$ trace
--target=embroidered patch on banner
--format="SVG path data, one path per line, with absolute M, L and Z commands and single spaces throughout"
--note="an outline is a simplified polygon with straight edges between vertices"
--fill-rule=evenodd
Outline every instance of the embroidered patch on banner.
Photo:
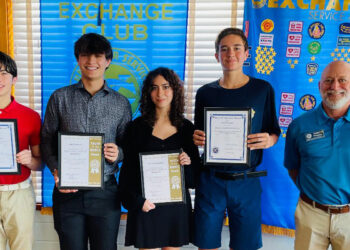
M 319 22 L 315 22 L 311 24 L 310 25 L 308 29 L 308 33 L 310 37 L 316 39 L 320 39 L 325 33 L 325 27 L 323 23 Z
M 287 43 L 289 45 L 301 45 L 302 43 L 302 35 L 300 34 L 288 34 L 288 38 Z
M 324 130 L 321 130 L 319 131 L 308 133 L 305 134 L 305 141 L 307 142 L 312 141 L 318 139 L 324 138 L 325 136 Z
M 339 33 L 342 34 L 350 34 L 350 23 L 343 23 L 339 25 Z
M 300 56 L 301 48 L 299 47 L 287 47 L 286 53 L 286 57 L 299 58 Z
M 292 115 L 293 113 L 293 106 L 291 105 L 280 105 L 280 115 Z
M 318 64 L 316 63 L 308 63 L 306 66 L 306 71 L 307 75 L 312 76 L 316 75 L 318 70 Z
M 302 110 L 307 111 L 311 110 L 315 107 L 316 103 L 316 98 L 313 96 L 308 94 L 306 95 L 305 95 L 300 98 L 299 105 Z
M 350 47 L 350 37 L 348 36 L 338 36 L 337 42 L 337 46 L 343 46 Z
M 261 26 L 261 30 L 266 33 L 269 33 L 273 31 L 274 27 L 274 22 L 270 19 L 266 19 L 262 21 Z
M 294 104 L 295 100 L 295 93 L 292 93 L 282 92 L 281 97 L 281 103 L 287 103 Z
M 253 8 L 261 8 L 265 6 L 267 0 L 252 0 Z
M 260 33 L 259 38 L 259 45 L 262 46 L 273 46 L 273 41 L 274 35 L 272 34 L 268 34 Z
M 290 21 L 289 24 L 289 32 L 302 32 L 303 26 L 303 22 L 301 21 Z
M 321 50 L 321 44 L 319 42 L 315 41 L 314 41 L 310 43 L 309 42 L 308 49 L 309 53 L 313 55 L 314 55 L 318 54 Z
M 282 127 L 288 127 L 292 121 L 292 117 L 284 117 L 280 116 L 279 119 L 279 126 Z

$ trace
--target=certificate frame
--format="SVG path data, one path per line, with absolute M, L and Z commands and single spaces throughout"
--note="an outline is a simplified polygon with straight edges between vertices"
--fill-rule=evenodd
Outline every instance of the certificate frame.
M 247 107 L 241 108 L 232 108 L 210 107 L 204 107 L 204 128 L 206 136 L 206 142 L 204 148 L 204 165 L 215 165 L 219 166 L 236 165 L 245 165 L 248 169 L 250 166 L 250 150 L 247 146 L 247 137 L 251 130 L 251 108 Z M 241 123 L 242 134 L 237 138 L 241 141 L 237 146 L 242 148 L 242 152 L 237 153 L 237 155 L 228 157 L 219 154 L 220 149 L 217 145 L 213 145 L 213 135 L 218 133 L 214 133 L 212 125 L 218 119 L 222 118 L 225 117 L 233 122 L 233 119 L 237 119 L 237 123 Z M 229 137 L 231 134 L 224 134 L 225 138 Z M 223 151 L 227 150 L 227 146 Z M 234 134 L 236 135 L 240 133 Z M 231 135 L 231 137 L 235 135 Z
M 165 205 L 182 203 L 186 203 L 186 195 L 184 173 L 184 167 L 178 163 L 178 169 L 174 169 L 177 171 L 177 175 L 173 175 L 170 179 L 171 172 L 170 174 L 170 167 L 171 167 L 169 163 L 170 159 L 169 157 L 177 157 L 181 154 L 182 150 L 168 150 L 166 151 L 159 151 L 143 152 L 139 153 L 139 154 L 141 181 L 142 196 L 146 199 L 148 199 L 152 202 L 157 205 Z M 150 198 L 148 194 L 152 188 L 146 188 L 149 184 L 146 179 L 146 175 L 145 171 L 149 170 L 149 166 L 145 165 L 145 160 L 152 158 L 152 161 L 156 157 L 161 157 L 161 156 L 165 157 L 168 156 L 168 165 L 165 167 L 169 170 L 168 173 L 169 194 L 171 197 L 171 189 L 176 189 L 173 194 L 177 197 L 171 201 L 171 198 L 168 200 L 160 199 L 156 201 L 152 197 Z M 181 187 L 174 187 L 174 185 L 177 186 L 180 181 Z M 173 184 L 171 187 L 171 182 Z
M 10 139 L 11 147 L 10 160 L 11 162 L 9 166 L 7 164 L 2 166 L 0 164 L 0 175 L 17 175 L 21 174 L 21 164 L 17 163 L 17 161 L 16 156 L 19 151 L 18 132 L 17 120 L 15 119 L 0 119 L 0 128 L 5 130 L 9 130 L 9 135 Z
M 69 132 L 58 132 L 58 174 L 59 180 L 58 185 L 58 189 L 68 189 L 91 190 L 104 190 L 104 161 L 105 161 L 103 148 L 104 140 L 104 133 L 91 133 Z M 69 170 L 67 170 L 66 162 L 61 158 L 68 154 L 62 150 L 62 146 L 66 145 L 64 139 L 74 139 L 78 140 L 80 139 L 85 140 L 85 144 L 89 140 L 89 144 L 87 149 L 85 145 L 84 152 L 79 155 L 82 158 L 83 154 L 88 155 L 88 166 L 83 166 L 87 169 L 82 169 L 87 171 L 88 179 L 91 178 L 91 183 L 83 184 L 76 184 L 72 185 L 68 184 L 66 180 L 61 178 L 69 174 Z M 78 170 L 83 170 L 81 169 L 75 169 Z M 77 175 L 77 171 L 75 174 Z

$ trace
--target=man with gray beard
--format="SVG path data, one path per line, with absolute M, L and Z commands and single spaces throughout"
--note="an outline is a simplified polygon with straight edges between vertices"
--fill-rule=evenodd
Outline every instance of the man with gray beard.
M 322 102 L 315 110 L 308 112 L 297 118 L 291 123 L 288 129 L 286 141 L 284 164 L 288 170 L 291 177 L 300 191 L 300 197 L 295 214 L 296 231 L 295 250 L 304 250 L 309 249 L 326 250 L 331 243 L 333 250 L 341 250 L 350 249 L 350 210 L 349 206 L 350 200 L 350 113 L 349 109 L 350 103 L 350 64 L 343 61 L 336 61 L 331 63 L 324 69 L 319 84 L 319 88 L 322 98 Z

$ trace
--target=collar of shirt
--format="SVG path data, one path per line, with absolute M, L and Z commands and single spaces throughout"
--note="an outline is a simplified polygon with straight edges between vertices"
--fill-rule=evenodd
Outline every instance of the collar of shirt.
M 327 115 L 322 106 L 322 102 L 316 109 L 315 111 L 318 122 L 320 125 L 325 124 L 330 120 L 335 121 Z M 350 122 L 350 108 L 349 106 L 347 113 L 341 118 L 338 120 L 342 119 L 348 121 L 346 122 Z
M 100 90 L 99 91 L 99 92 L 102 91 L 106 94 L 108 94 L 111 90 L 108 86 L 106 81 L 104 81 L 104 85 L 102 89 Z M 77 89 L 82 89 L 86 91 L 86 90 L 81 79 L 80 79 L 78 83 L 78 84 L 75 85 Z
M 3 109 L 0 109 L 0 115 L 3 113 L 8 113 L 13 109 L 16 107 L 17 103 L 14 98 L 15 97 L 11 97 L 11 102 L 8 106 Z

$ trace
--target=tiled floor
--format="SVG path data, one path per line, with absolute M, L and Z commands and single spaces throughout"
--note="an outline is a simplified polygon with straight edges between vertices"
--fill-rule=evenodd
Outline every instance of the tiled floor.
M 34 230 L 35 238 L 34 246 L 33 250 L 60 250 L 59 245 L 58 238 L 57 234 L 54 229 L 52 215 L 41 215 L 37 210 L 36 214 Z M 294 238 L 287 237 L 283 236 L 276 236 L 268 234 L 263 234 L 263 246 L 260 250 L 292 250 L 294 243 Z M 126 220 L 121 220 L 118 238 L 118 250 L 130 250 L 135 249 L 132 247 L 124 247 L 124 243 L 125 231 Z M 224 225 L 222 235 L 222 245 L 221 249 L 229 249 L 228 245 L 229 243 L 229 234 L 228 227 Z M 183 250 L 196 249 L 193 245 L 189 245 L 182 248 Z
M 283 236 L 276 236 L 268 234 L 263 234 L 263 247 L 259 250 L 293 250 L 294 242 L 294 238 L 287 237 Z M 121 221 L 118 238 L 118 250 L 128 250 L 135 249 L 132 247 L 126 247 L 122 244 L 124 244 L 125 228 L 125 221 Z M 219 249 L 229 249 L 228 244 L 229 246 L 229 234 L 228 227 L 224 225 L 222 235 L 222 247 Z M 198 249 L 192 245 L 190 245 L 182 248 L 182 249 L 186 250 L 193 249 Z

